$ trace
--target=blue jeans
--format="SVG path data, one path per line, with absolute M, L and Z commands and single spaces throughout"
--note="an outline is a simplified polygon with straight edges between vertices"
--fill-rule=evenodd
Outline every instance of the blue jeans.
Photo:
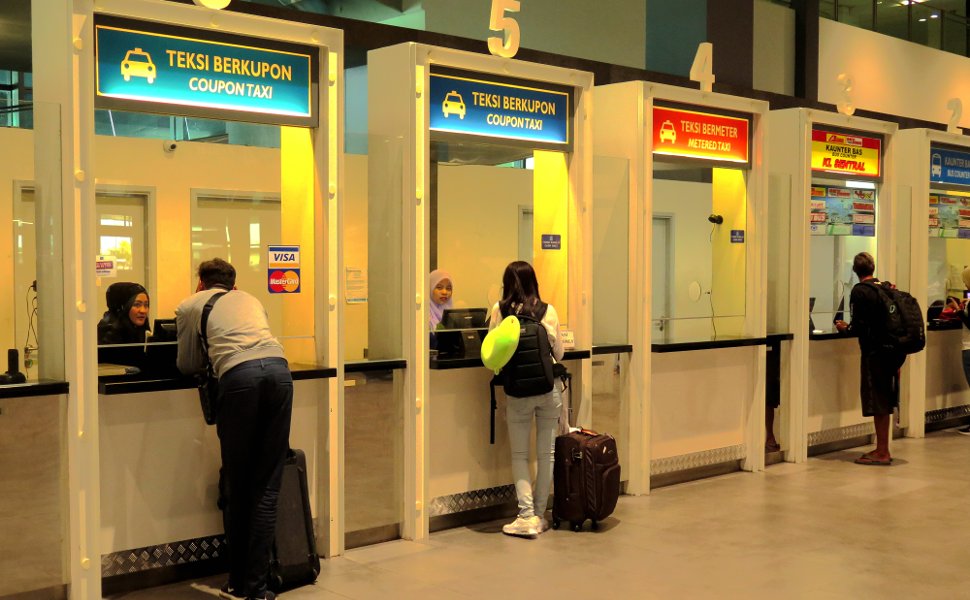
M 234 367 L 220 377 L 221 404 L 217 424 L 222 460 L 222 486 L 226 492 L 224 518 L 229 554 L 229 582 L 231 587 L 247 596 L 260 596 L 266 589 L 270 555 L 275 536 L 276 514 L 283 465 L 288 451 L 293 392 L 292 378 L 286 360 L 281 358 L 248 360 Z
M 542 516 L 545 512 L 552 482 L 555 439 L 558 431 L 558 422 L 562 401 L 558 382 L 555 383 L 553 391 L 543 395 L 519 398 L 508 396 L 506 412 L 509 434 L 513 474 L 518 505 L 518 516 L 524 518 L 535 516 Z M 537 468 L 536 481 L 534 491 L 531 482 L 529 462 L 530 433 L 534 414 L 536 422 L 536 440 Z

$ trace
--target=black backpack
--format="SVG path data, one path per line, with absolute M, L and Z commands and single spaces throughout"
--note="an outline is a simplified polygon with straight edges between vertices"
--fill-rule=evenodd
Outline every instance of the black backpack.
M 923 313 L 916 299 L 907 292 L 896 289 L 888 282 L 866 282 L 877 290 L 884 309 L 883 324 L 873 324 L 873 334 L 883 347 L 904 354 L 911 354 L 919 352 L 925 348 L 925 330 Z
M 520 334 L 517 348 L 512 357 L 502 370 L 501 375 L 506 395 L 514 397 L 527 397 L 545 394 L 552 391 L 554 383 L 552 350 L 547 331 L 541 322 L 549 305 L 542 304 L 537 315 L 515 314 L 520 323 Z

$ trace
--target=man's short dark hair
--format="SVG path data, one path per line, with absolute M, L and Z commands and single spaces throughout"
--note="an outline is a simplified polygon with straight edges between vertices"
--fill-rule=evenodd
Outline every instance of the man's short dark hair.
M 873 275 L 875 268 L 874 258 L 867 252 L 861 252 L 854 257 L 852 270 L 860 278 L 868 277 Z
M 198 268 L 198 275 L 206 290 L 216 286 L 231 290 L 235 286 L 236 272 L 233 266 L 226 261 L 220 258 L 215 258 L 201 263 Z

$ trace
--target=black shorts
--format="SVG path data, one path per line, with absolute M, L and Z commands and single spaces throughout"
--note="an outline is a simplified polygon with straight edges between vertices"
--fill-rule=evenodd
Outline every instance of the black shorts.
M 862 352 L 861 367 L 861 387 L 860 391 L 862 412 L 863 416 L 876 416 L 892 414 L 895 408 L 899 407 L 899 380 L 898 373 L 905 360 L 905 355 L 882 351 Z

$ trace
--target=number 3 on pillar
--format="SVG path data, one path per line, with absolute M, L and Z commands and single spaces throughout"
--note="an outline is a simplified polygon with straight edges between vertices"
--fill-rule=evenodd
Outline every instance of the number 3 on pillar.
M 520 41 L 520 30 L 518 22 L 514 18 L 505 15 L 506 12 L 515 13 L 520 11 L 520 0 L 492 0 L 490 19 L 490 31 L 504 31 L 503 37 L 488 37 L 488 51 L 493 55 L 508 58 L 514 57 L 519 49 Z

